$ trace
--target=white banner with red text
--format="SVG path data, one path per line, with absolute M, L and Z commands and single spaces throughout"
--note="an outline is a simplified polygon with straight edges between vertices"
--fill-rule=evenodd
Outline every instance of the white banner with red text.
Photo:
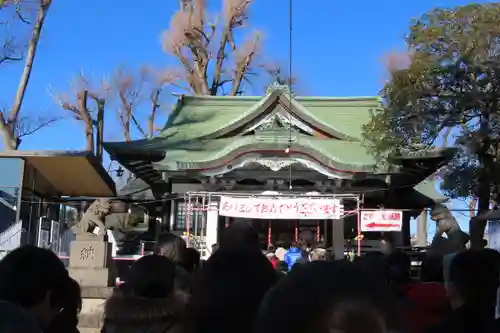
M 248 198 L 222 196 L 219 208 L 219 215 L 224 216 L 240 218 L 261 219 L 310 219 L 314 220 L 331 219 L 339 219 L 343 216 L 344 212 L 340 199 L 328 198 L 317 199 L 307 198 Z
M 362 210 L 360 220 L 361 228 L 361 232 L 385 232 L 400 231 L 402 230 L 403 216 L 403 212 L 396 210 Z

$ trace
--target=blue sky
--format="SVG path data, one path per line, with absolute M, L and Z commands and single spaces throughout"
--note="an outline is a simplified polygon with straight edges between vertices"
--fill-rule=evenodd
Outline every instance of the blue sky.
M 65 90 L 71 78 L 81 70 L 97 78 L 111 74 L 116 67 L 122 65 L 132 67 L 147 65 L 166 67 L 173 65 L 173 59 L 162 52 L 159 41 L 161 32 L 168 27 L 171 16 L 178 7 L 178 0 L 147 1 L 87 0 L 83 2 L 74 0 L 54 0 L 42 37 L 35 66 L 23 109 L 27 112 L 64 114 L 54 103 L 48 92 L 49 85 L 55 91 Z M 299 80 L 301 93 L 309 95 L 351 96 L 377 95 L 384 77 L 380 60 L 386 52 L 404 47 L 403 38 L 411 18 L 418 16 L 434 7 L 448 7 L 466 4 L 465 0 L 430 1 L 426 0 L 401 2 L 394 0 L 372 1 L 344 1 L 330 0 L 314 1 L 294 0 L 293 73 Z M 251 26 L 261 30 L 265 33 L 264 52 L 266 57 L 287 65 L 289 49 L 288 34 L 288 0 L 255 0 L 251 8 Z M 28 138 L 22 144 L 22 149 L 83 149 L 84 141 L 80 125 L 69 118 Z M 13 64 L 1 69 L 0 82 L 0 105 L 7 105 L 11 103 L 22 66 Z M 108 131 L 108 139 L 118 139 L 120 131 Z M 220 0 L 207 1 L 215 13 Z M 113 127 L 113 117 L 107 118 L 107 128 Z

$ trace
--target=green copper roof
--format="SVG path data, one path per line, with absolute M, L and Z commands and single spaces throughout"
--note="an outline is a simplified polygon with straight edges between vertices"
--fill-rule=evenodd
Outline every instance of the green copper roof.
M 303 118 L 324 131 L 342 139 L 358 141 L 362 139 L 362 125 L 370 121 L 371 110 L 379 105 L 377 97 L 347 97 L 343 98 L 323 97 L 293 97 L 291 101 L 289 95 L 278 90 L 274 90 L 264 96 L 182 96 L 174 109 L 168 122 L 159 136 L 175 141 L 206 137 L 212 134 L 216 136 L 245 123 L 274 107 L 273 102 L 278 102 L 288 108 L 292 104 L 292 112 L 297 113 L 298 118 Z

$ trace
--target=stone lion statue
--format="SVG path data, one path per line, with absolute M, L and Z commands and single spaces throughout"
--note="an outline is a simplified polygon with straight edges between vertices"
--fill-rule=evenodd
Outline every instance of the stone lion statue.
M 73 232 L 76 234 L 92 234 L 95 227 L 99 228 L 97 235 L 100 236 L 106 234 L 107 228 L 105 224 L 105 217 L 111 213 L 111 199 L 97 199 L 90 205 L 79 222 L 72 227 Z
M 443 254 L 455 252 L 465 249 L 465 246 L 469 239 L 468 235 L 462 231 L 457 221 L 448 208 L 442 204 L 436 204 L 430 211 L 431 219 L 436 222 L 436 233 L 431 245 L 432 250 Z M 446 234 L 447 238 L 443 238 L 443 234 Z

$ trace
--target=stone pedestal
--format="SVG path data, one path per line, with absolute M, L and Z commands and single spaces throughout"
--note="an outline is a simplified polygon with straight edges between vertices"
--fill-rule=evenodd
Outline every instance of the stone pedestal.
M 81 286 L 92 287 L 105 287 L 114 286 L 116 278 L 112 254 L 112 244 L 108 242 L 107 237 L 103 236 L 87 235 L 76 235 L 76 240 L 71 243 L 70 247 L 69 270 L 70 276 L 78 282 Z
M 82 309 L 79 318 L 79 327 L 80 332 L 99 332 L 102 325 L 104 303 L 108 297 L 112 294 L 116 279 L 116 271 L 112 255 L 112 244 L 108 242 L 107 236 L 98 236 L 90 234 L 76 235 L 76 240 L 71 243 L 70 247 L 69 272 L 70 276 L 79 283 L 82 291 Z

